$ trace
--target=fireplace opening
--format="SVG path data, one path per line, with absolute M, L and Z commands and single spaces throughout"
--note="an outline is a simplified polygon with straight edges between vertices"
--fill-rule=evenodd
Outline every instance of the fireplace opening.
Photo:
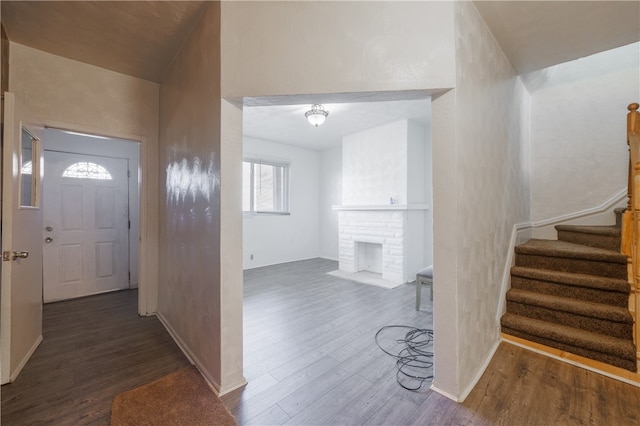
M 357 272 L 366 271 L 378 274 L 382 274 L 383 270 L 382 248 L 382 244 L 363 242 L 356 242 L 357 258 Z

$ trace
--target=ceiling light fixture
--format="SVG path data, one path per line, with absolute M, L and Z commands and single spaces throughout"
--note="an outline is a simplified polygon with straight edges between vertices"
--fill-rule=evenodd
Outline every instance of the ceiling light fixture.
M 317 127 L 324 123 L 329 113 L 322 105 L 318 104 L 314 104 L 309 111 L 305 112 L 305 116 L 311 125 Z

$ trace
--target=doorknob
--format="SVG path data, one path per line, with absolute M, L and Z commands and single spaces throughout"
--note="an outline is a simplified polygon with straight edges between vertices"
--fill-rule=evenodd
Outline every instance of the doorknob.
M 50 237 L 46 237 L 45 240 L 46 243 L 51 243 L 53 240 L 54 239 Z
M 3 251 L 2 254 L 2 260 L 4 261 L 8 261 L 15 260 L 19 258 L 23 259 L 28 257 L 29 253 L 26 251 L 12 251 L 14 252 L 7 251 Z

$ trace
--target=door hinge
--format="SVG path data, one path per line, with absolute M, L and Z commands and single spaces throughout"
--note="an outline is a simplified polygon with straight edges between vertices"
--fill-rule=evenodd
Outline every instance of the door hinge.
M 132 221 L 128 220 L 128 229 L 131 229 L 131 222 Z
M 127 170 L 127 177 L 130 177 L 131 175 L 131 174 L 130 170 Z

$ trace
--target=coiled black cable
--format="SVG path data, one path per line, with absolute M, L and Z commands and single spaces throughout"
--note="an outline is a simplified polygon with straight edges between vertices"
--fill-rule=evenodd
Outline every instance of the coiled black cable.
M 399 385 L 408 390 L 417 391 L 427 382 L 433 380 L 433 330 L 401 325 L 388 325 L 378 330 L 375 336 L 376 343 L 382 351 L 396 359 L 396 377 Z

